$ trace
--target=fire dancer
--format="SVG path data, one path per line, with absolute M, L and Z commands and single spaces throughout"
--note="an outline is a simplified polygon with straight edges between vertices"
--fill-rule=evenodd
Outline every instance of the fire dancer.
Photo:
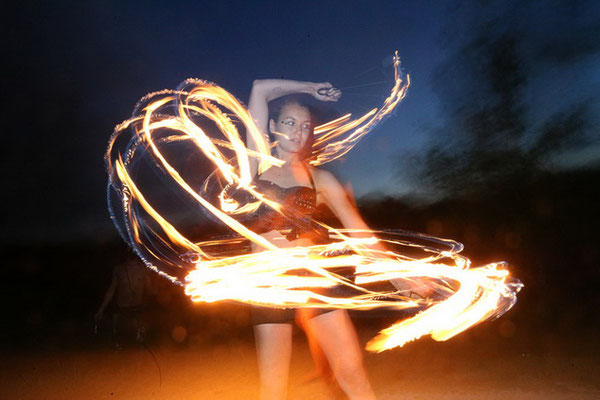
M 319 230 L 311 221 L 311 215 L 318 204 L 326 204 L 346 228 L 362 230 L 369 229 L 348 198 L 344 188 L 331 173 L 308 166 L 307 160 L 311 153 L 314 123 L 313 116 L 308 107 L 296 101 L 288 100 L 269 117 L 269 102 L 287 95 L 305 93 L 323 102 L 338 101 L 342 92 L 328 83 L 316 83 L 285 80 L 256 80 L 252 87 L 249 103 L 249 111 L 263 135 L 271 134 L 277 142 L 275 150 L 277 157 L 285 161 L 284 166 L 271 168 L 257 176 L 258 164 L 256 159 L 252 159 L 251 170 L 256 177 L 254 182 L 259 191 L 283 205 L 285 212 L 283 216 L 270 209 L 259 210 L 259 219 L 251 228 L 278 247 L 292 247 L 310 245 L 319 239 Z M 341 388 L 350 399 L 375 399 L 363 365 L 362 354 L 353 325 L 346 310 L 332 310 L 320 310 L 306 322 L 311 333 L 323 351 Z M 288 374 L 291 354 L 292 324 L 295 310 L 253 307 L 253 311 L 260 377 L 260 399 L 281 399 L 286 397 Z M 247 144 L 252 151 L 258 148 L 250 137 Z
M 463 245 L 455 241 L 412 232 L 369 231 L 338 181 L 330 173 L 313 168 L 343 156 L 393 111 L 406 94 L 410 81 L 408 74 L 403 79 L 397 54 L 393 56 L 394 84 L 380 108 L 375 108 L 355 120 L 348 114 L 313 129 L 313 117 L 306 106 L 289 101 L 269 118 L 269 102 L 286 95 L 304 93 L 322 101 L 337 101 L 342 93 L 329 84 L 275 80 L 255 81 L 247 111 L 230 93 L 215 84 L 198 79 L 186 79 L 177 89 L 150 93 L 139 101 L 132 117 L 117 126 L 109 142 L 106 157 L 109 179 L 107 195 L 111 217 L 120 233 L 149 268 L 174 283 L 184 286 L 192 301 L 209 303 L 225 300 L 254 304 L 254 316 L 263 398 L 285 396 L 291 345 L 291 325 L 295 312 L 277 307 L 321 309 L 308 322 L 340 385 L 350 398 L 373 398 L 351 322 L 343 309 L 369 309 L 392 306 L 395 310 L 415 309 L 419 312 L 380 331 L 366 346 L 368 351 L 379 352 L 401 346 L 427 334 L 437 341 L 447 340 L 478 323 L 503 314 L 515 304 L 522 283 L 511 276 L 504 261 L 475 267 L 461 253 Z M 254 254 L 210 254 L 222 245 L 239 244 L 238 238 L 195 242 L 184 234 L 182 223 L 190 224 L 188 218 L 180 218 L 180 208 L 173 203 L 172 218 L 161 214 L 150 186 L 143 183 L 151 170 L 166 177 L 166 185 L 201 207 L 202 211 L 253 243 Z M 200 153 L 216 167 L 200 187 L 173 164 L 172 144 Z M 346 229 L 339 230 L 310 218 L 318 203 L 327 204 Z M 435 296 L 418 298 L 423 286 L 435 290 Z M 204 122 L 211 124 L 223 137 L 206 134 Z M 246 127 L 247 145 L 240 140 L 239 127 Z M 278 141 L 271 147 L 268 134 Z M 392 282 L 396 290 L 381 287 Z M 351 272 L 343 273 L 349 264 Z

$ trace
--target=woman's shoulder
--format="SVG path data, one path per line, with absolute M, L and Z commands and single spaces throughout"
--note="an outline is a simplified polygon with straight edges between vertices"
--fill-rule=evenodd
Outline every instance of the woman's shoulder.
M 322 188 L 329 188 L 339 186 L 339 182 L 333 173 L 323 169 L 316 168 L 311 166 L 309 170 L 312 176 L 316 186 Z

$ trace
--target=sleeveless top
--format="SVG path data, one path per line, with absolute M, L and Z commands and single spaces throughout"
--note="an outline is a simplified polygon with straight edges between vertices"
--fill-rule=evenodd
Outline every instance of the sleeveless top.
M 298 185 L 290 187 L 282 187 L 270 181 L 261 179 L 258 175 L 254 182 L 256 189 L 269 199 L 282 205 L 282 214 L 263 203 L 255 213 L 255 221 L 250 224 L 250 229 L 259 234 L 275 230 L 280 231 L 289 241 L 302 237 L 306 237 L 317 240 L 327 234 L 326 230 L 312 220 L 312 215 L 316 208 L 317 193 L 312 176 L 306 166 L 306 170 L 312 187 Z

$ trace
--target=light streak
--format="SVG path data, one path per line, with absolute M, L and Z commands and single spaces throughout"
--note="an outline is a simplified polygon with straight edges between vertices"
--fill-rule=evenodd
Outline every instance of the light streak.
M 194 302 L 235 301 L 272 307 L 298 307 L 352 309 L 365 310 L 384 307 L 394 310 L 423 309 L 417 314 L 385 329 L 367 344 L 368 350 L 377 352 L 399 346 L 425 335 L 430 335 L 437 340 L 446 340 L 478 323 L 507 311 L 516 302 L 516 294 L 522 285 L 510 277 L 505 264 L 499 262 L 472 269 L 469 259 L 459 254 L 463 246 L 456 242 L 418 234 L 391 232 L 337 230 L 318 222 L 330 235 L 333 243 L 290 247 L 280 246 L 251 230 L 242 222 L 262 204 L 284 215 L 288 212 L 282 205 L 258 192 L 251 182 L 250 157 L 259 160 L 259 171 L 283 165 L 283 161 L 271 154 L 271 145 L 259 130 L 248 112 L 236 98 L 213 83 L 189 78 L 177 90 L 152 93 L 141 100 L 134 116 L 116 127 L 108 146 L 106 159 L 109 176 L 109 207 L 113 220 L 124 238 L 148 266 L 173 282 L 181 284 Z M 164 217 L 136 180 L 135 167 L 144 158 L 183 194 L 210 216 L 229 228 L 238 237 L 195 241 L 189 238 L 177 227 L 177 222 Z M 316 166 L 335 160 L 350 151 L 361 139 L 394 110 L 406 94 L 411 79 L 401 77 L 398 54 L 393 59 L 395 82 L 383 105 L 355 119 L 349 114 L 315 128 L 314 149 L 309 162 Z M 200 188 L 196 187 L 164 152 L 164 147 L 183 142 L 210 161 L 215 171 Z M 246 239 L 264 251 L 248 254 L 229 254 L 214 249 L 238 246 Z M 349 294 L 343 297 L 332 296 L 327 289 L 337 285 L 347 286 Z M 257 143 L 255 151 L 246 150 L 240 128 Z M 350 265 L 355 269 L 353 279 L 340 275 L 339 270 Z M 219 184 L 218 194 L 209 200 L 207 196 L 208 189 Z M 413 299 L 412 292 L 421 292 L 422 298 Z M 206 131 L 209 124 L 217 134 Z

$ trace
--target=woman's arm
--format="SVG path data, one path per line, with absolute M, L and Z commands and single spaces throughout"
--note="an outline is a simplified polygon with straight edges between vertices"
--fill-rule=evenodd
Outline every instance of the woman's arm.
M 327 171 L 313 169 L 313 175 L 317 189 L 323 200 L 340 221 L 345 229 L 354 229 L 366 232 L 353 232 L 350 236 L 357 237 L 369 237 L 373 236 L 369 228 L 355 207 L 349 199 L 347 194 L 343 187 L 335 177 Z M 400 292 L 410 292 L 409 296 L 415 293 L 418 297 L 425 298 L 432 292 L 425 279 L 417 280 L 393 279 L 390 281 Z M 370 246 L 373 250 L 387 251 L 386 247 L 380 241 L 375 244 Z
M 313 169 L 313 175 L 318 192 L 323 202 L 327 205 L 346 229 L 369 231 L 369 228 L 352 203 L 343 187 L 335 177 L 328 171 Z M 353 237 L 365 237 L 359 231 L 351 234 Z M 369 237 L 372 234 L 368 233 Z
M 271 101 L 283 96 L 296 93 L 302 93 L 309 94 L 321 101 L 335 101 L 340 98 L 341 92 L 333 87 L 329 82 L 322 83 L 304 82 L 288 80 L 274 79 L 267 79 L 263 80 L 254 80 L 248 105 L 248 110 L 260 131 L 268 142 L 268 128 L 269 116 L 268 103 Z M 247 137 L 247 148 L 256 152 L 257 146 L 252 137 Z M 252 175 L 256 175 L 258 164 L 257 158 L 251 158 L 251 169 Z

